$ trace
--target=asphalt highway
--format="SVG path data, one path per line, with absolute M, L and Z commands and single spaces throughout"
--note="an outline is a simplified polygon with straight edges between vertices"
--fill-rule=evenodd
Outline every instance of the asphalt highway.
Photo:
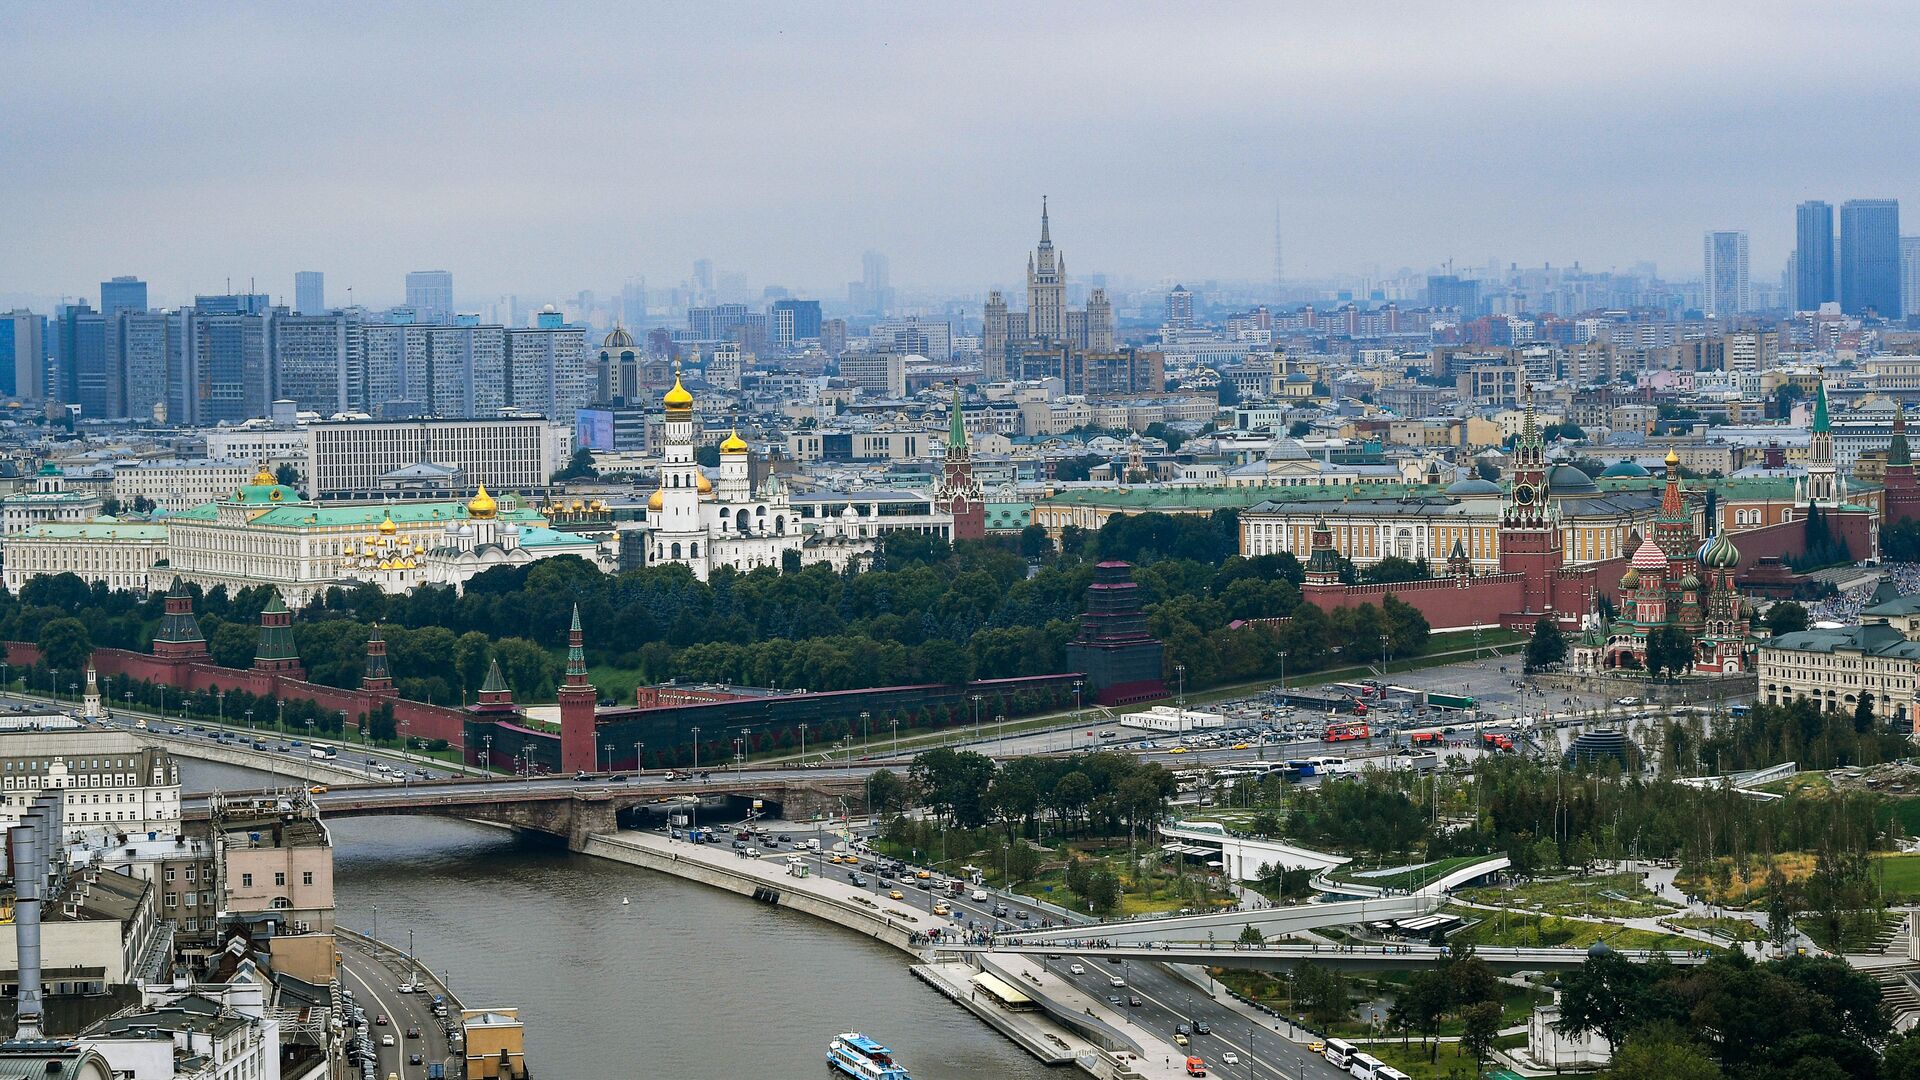
M 1211 1076 L 1295 1080 L 1331 1080 L 1348 1075 L 1305 1047 L 1312 1037 L 1282 1019 L 1263 1016 L 1253 1021 L 1163 964 L 1136 959 L 1115 963 L 1062 951 L 1037 957 L 1047 968 L 1166 1040 L 1161 1048 L 1146 1048 L 1178 1062 L 1172 1039 L 1179 1024 L 1190 1026 L 1191 1053 L 1204 1058 Z M 796 852 L 806 859 L 814 874 L 849 881 L 858 873 L 869 892 L 880 894 L 897 889 L 908 904 L 931 913 L 936 904 L 947 904 L 956 930 L 1034 927 L 1058 916 L 1022 898 L 990 892 L 985 902 L 971 899 L 977 887 L 967 884 L 958 898 L 946 890 L 922 889 L 910 866 L 906 877 L 883 883 L 876 872 L 829 861 L 843 834 L 833 829 L 768 820 L 755 827 L 775 837 L 776 847 L 762 848 L 757 840 L 747 842 L 760 849 L 759 858 L 782 864 Z M 1219 1057 L 1230 1050 L 1240 1058 L 1240 1065 L 1224 1065 Z M 853 849 L 863 863 L 873 863 L 879 856 Z M 992 910 L 1000 903 L 1008 906 L 1006 918 L 996 918 Z M 819 840 L 821 851 L 804 850 L 808 839 Z M 718 826 L 731 832 L 742 828 L 742 823 Z M 1125 987 L 1111 987 L 1111 978 L 1123 978 Z M 1078 976 L 1070 970 L 1077 963 L 1083 970 Z M 870 830 L 855 828 L 856 839 Z M 1198 1032 L 1200 1022 L 1209 1029 L 1205 1035 Z M 933 880 L 950 880 L 943 873 Z M 1027 920 L 1015 918 L 1023 910 Z
M 343 934 L 337 938 L 342 959 L 341 987 L 351 991 L 367 1015 L 370 1035 L 380 1058 L 376 1075 L 383 1079 L 396 1073 L 402 1080 L 424 1080 L 430 1063 L 445 1062 L 449 1077 L 459 1073 L 453 1066 L 453 1051 L 439 1018 L 431 1010 L 434 992 L 401 993 L 398 988 L 414 979 L 419 968 L 403 955 L 383 948 L 368 948 L 357 938 Z M 378 1025 L 376 1017 L 387 1016 L 389 1024 Z M 382 1045 L 386 1036 L 392 1037 L 393 1046 Z M 417 1030 L 417 1038 L 408 1034 Z

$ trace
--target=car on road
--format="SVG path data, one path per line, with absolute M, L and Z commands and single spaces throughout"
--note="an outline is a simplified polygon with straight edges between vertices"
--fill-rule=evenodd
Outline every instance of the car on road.
M 1224 1065 L 1239 1065 L 1240 1059 L 1236 1052 L 1230 1050 L 1224 1051 L 1220 1054 L 1220 1062 Z
M 1069 966 L 1070 973 L 1077 976 L 1086 974 L 1084 966 L 1078 963 L 1074 963 Z
M 1117 995 L 1109 995 L 1107 1000 L 1110 1005 L 1117 1007 L 1122 1005 L 1122 998 Z
M 1210 1034 L 1210 1027 L 1204 1020 L 1196 1020 L 1194 1024 L 1194 1031 L 1198 1034 L 1203 1035 Z
M 889 891 L 889 898 L 896 901 L 904 900 L 904 895 L 899 889 L 893 889 Z
M 412 982 L 406 982 L 397 987 L 398 992 L 404 994 L 409 994 L 419 992 L 420 988 L 418 985 Z
M 977 889 L 971 893 L 970 898 L 973 902 L 983 902 L 989 899 L 989 895 L 985 890 Z
M 1323 1054 L 1326 1047 L 1325 1041 L 1316 1039 L 1306 1044 L 1309 1052 L 1317 1054 Z
M 388 1026 L 391 1022 L 386 1014 L 382 1013 L 376 1015 L 375 1022 L 376 1026 Z
M 591 774 L 586 771 L 582 770 L 576 772 L 574 776 L 574 781 L 585 781 L 593 779 Z
M 864 887 L 867 883 L 867 879 L 857 872 L 849 875 L 849 883 L 857 887 Z
M 1172 1037 L 1175 1044 L 1182 1047 L 1190 1045 L 1191 1039 L 1187 1034 L 1178 1032 Z
M 1617 699 L 1614 704 L 1620 706 L 1632 706 L 1640 703 L 1640 698 L 1632 696 L 1626 696 Z
M 932 913 L 937 916 L 945 917 L 952 915 L 952 910 L 949 905 L 942 903 L 936 903 L 932 909 Z
M 1010 910 L 1006 904 L 1002 903 L 994 906 L 991 913 L 994 918 L 1005 918 L 1008 914 Z
M 1188 1056 L 1185 1062 L 1185 1072 L 1191 1077 L 1203 1077 L 1207 1075 L 1204 1061 L 1200 1058 L 1195 1056 Z
M 382 1034 L 380 1042 L 382 1046 L 393 1046 L 397 1044 L 392 1032 Z
M 1030 916 L 1028 911 L 1022 909 L 1014 913 L 1014 918 L 1019 921 L 1028 921 Z
M 1137 995 L 1129 995 L 1128 1004 L 1131 1007 L 1141 1007 L 1143 1003 L 1141 998 Z
M 1109 979 L 1109 985 L 1113 988 L 1124 988 L 1126 985 L 1126 981 L 1123 977 L 1117 976 L 1111 976 Z
M 422 1055 L 417 1053 L 409 1054 L 409 1059 L 408 1064 L 411 1066 L 418 1066 L 422 1064 Z
M 309 794 L 323 794 L 328 792 L 329 788 L 325 785 L 315 785 L 309 789 Z

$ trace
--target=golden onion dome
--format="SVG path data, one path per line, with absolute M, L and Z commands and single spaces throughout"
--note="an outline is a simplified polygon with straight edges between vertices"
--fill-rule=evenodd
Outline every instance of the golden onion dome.
M 370 547 L 377 543 L 377 538 L 374 534 L 370 533 L 363 536 L 363 545 Z
M 259 470 L 253 478 L 252 483 L 257 486 L 273 486 L 277 484 L 277 479 L 274 473 L 269 470 L 263 460 Z
M 649 497 L 647 503 L 648 510 L 651 512 L 658 512 L 662 510 L 664 499 L 664 489 L 662 488 L 654 491 Z
M 702 473 L 697 473 L 697 489 L 700 495 L 710 495 L 713 491 L 713 486 L 710 480 Z
M 584 504 L 582 500 L 576 499 L 571 502 L 571 510 L 576 513 L 581 512 L 584 508 Z
M 378 527 L 380 534 L 390 536 L 396 534 L 398 530 L 396 524 L 391 517 L 389 510 Z
M 1669 452 L 1665 459 L 1665 465 L 1670 468 L 1678 466 L 1681 462 L 1676 449 L 1670 447 Z
M 694 403 L 693 395 L 684 388 L 676 367 L 675 381 L 672 387 L 663 397 L 663 404 L 669 411 L 682 412 L 691 411 Z
M 344 557 L 351 557 L 355 555 L 355 548 L 350 542 L 342 548 L 341 555 Z
M 588 502 L 588 509 L 596 513 L 602 512 L 606 509 L 606 505 L 603 500 L 595 499 Z
M 483 484 L 477 486 L 477 492 L 474 498 L 467 503 L 467 508 L 471 516 L 475 518 L 486 519 L 493 517 L 497 510 L 497 503 L 488 493 Z
M 748 444 L 740 438 L 736 427 L 726 440 L 722 442 L 719 448 L 722 454 L 745 454 L 749 449 Z

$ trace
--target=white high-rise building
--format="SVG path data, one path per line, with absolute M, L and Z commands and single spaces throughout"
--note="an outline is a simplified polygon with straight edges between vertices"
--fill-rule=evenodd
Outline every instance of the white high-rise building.
M 318 315 L 326 312 L 324 278 L 324 273 L 317 271 L 297 271 L 295 275 L 295 312 L 304 315 Z
M 1714 231 L 1706 234 L 1704 242 L 1705 304 L 1707 314 L 1724 317 L 1751 311 L 1748 234 L 1744 231 Z
M 1902 312 L 1910 314 L 1920 314 L 1920 236 L 1902 236 L 1900 240 L 1900 273 Z

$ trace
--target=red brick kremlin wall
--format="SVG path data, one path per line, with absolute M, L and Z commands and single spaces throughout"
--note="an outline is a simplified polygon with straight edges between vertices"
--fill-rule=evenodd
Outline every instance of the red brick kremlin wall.
M 307 700 L 332 712 L 347 711 L 349 726 L 357 724 L 361 717 L 387 703 L 392 706 L 396 722 L 404 724 L 408 736 L 430 739 L 446 739 L 453 747 L 463 747 L 464 713 L 457 709 L 429 705 L 394 696 L 387 696 L 323 685 L 251 669 L 232 669 L 205 662 L 174 662 L 147 654 L 108 648 L 95 649 L 91 662 L 100 676 L 118 676 L 165 685 L 186 692 L 227 690 L 242 690 L 258 696 L 273 696 L 288 700 Z M 29 642 L 5 642 L 4 646 L 8 664 L 27 667 L 40 660 L 39 648 Z

